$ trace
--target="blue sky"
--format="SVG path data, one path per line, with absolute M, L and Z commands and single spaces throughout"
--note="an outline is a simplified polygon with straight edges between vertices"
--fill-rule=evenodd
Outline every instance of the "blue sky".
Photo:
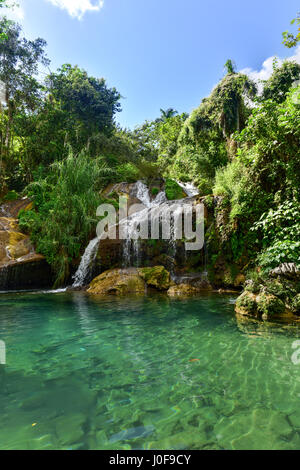
M 122 104 L 123 112 L 117 116 L 122 126 L 131 128 L 147 119 L 155 119 L 160 113 L 160 108 L 174 107 L 180 112 L 189 112 L 196 107 L 223 75 L 223 66 L 228 58 L 234 59 L 239 70 L 245 70 L 254 77 L 266 78 L 270 74 L 273 55 L 284 57 L 294 55 L 300 63 L 300 48 L 290 52 L 281 43 L 281 33 L 290 28 L 290 22 L 299 10 L 299 0 L 253 0 L 249 3 L 238 0 L 69 0 L 19 0 L 20 9 L 14 13 L 23 26 L 27 37 L 42 37 L 48 41 L 47 51 L 51 62 L 51 71 L 65 63 L 78 64 L 92 75 L 106 78 L 109 86 L 115 86 L 123 96 Z

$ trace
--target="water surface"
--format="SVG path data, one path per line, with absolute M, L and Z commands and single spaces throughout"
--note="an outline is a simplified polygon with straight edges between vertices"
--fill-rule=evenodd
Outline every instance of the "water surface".
M 159 295 L 153 297 L 99 300 L 79 292 L 50 294 L 0 294 L 0 340 L 5 341 L 7 352 L 7 366 L 0 366 L 0 449 L 254 449 L 300 449 L 300 367 L 291 363 L 292 345 L 299 336 L 298 326 L 277 325 L 237 320 L 234 314 L 234 298 L 214 294 L 186 300 L 172 300 Z

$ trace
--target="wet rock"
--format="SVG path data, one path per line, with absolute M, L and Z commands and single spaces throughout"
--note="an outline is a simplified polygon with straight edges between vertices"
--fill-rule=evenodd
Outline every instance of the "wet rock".
M 168 295 L 171 297 L 175 297 L 178 296 L 183 297 L 187 297 L 192 295 L 196 295 L 199 293 L 199 289 L 196 288 L 187 284 L 182 284 L 171 287 L 168 291 Z
M 156 288 L 159 290 L 167 290 L 171 287 L 172 283 L 170 273 L 162 266 L 158 266 L 151 268 L 146 268 L 138 269 L 138 273 L 148 286 Z
M 273 295 L 265 292 L 261 292 L 257 294 L 248 291 L 244 291 L 241 295 L 236 302 L 235 311 L 239 314 L 245 316 L 260 318 L 266 320 L 274 318 L 288 317 L 291 316 L 291 312 L 280 298 Z
M 145 283 L 138 273 L 137 269 L 133 268 L 128 269 L 115 269 L 107 271 L 103 273 L 92 281 L 88 290 L 88 293 L 92 294 L 101 295 L 109 295 L 144 294 L 145 292 Z

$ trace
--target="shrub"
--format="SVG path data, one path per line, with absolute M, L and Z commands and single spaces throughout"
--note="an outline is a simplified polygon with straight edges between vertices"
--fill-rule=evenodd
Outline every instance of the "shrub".
M 176 181 L 175 181 L 171 179 L 167 179 L 166 181 L 165 188 L 166 196 L 168 200 L 175 200 L 182 199 L 187 196 L 186 195 L 183 190 Z
M 32 240 L 35 244 L 38 252 L 44 255 L 56 274 L 55 286 L 59 286 L 66 282 L 70 274 L 70 264 L 73 259 L 78 257 L 81 251 L 86 245 L 96 227 L 96 210 L 101 201 L 98 191 L 101 187 L 101 173 L 105 169 L 101 161 L 91 160 L 82 153 L 76 159 L 72 154 L 64 161 L 53 166 L 47 179 L 31 184 L 27 190 L 28 194 L 33 200 L 35 204 L 35 210 L 20 212 L 20 229 L 30 232 Z

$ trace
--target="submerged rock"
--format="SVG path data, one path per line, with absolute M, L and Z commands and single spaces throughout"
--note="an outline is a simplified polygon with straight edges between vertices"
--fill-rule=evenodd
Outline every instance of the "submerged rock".
M 180 284 L 170 288 L 168 291 L 168 295 L 171 297 L 175 297 L 179 296 L 181 297 L 185 297 L 198 294 L 200 292 L 197 288 L 187 284 Z

